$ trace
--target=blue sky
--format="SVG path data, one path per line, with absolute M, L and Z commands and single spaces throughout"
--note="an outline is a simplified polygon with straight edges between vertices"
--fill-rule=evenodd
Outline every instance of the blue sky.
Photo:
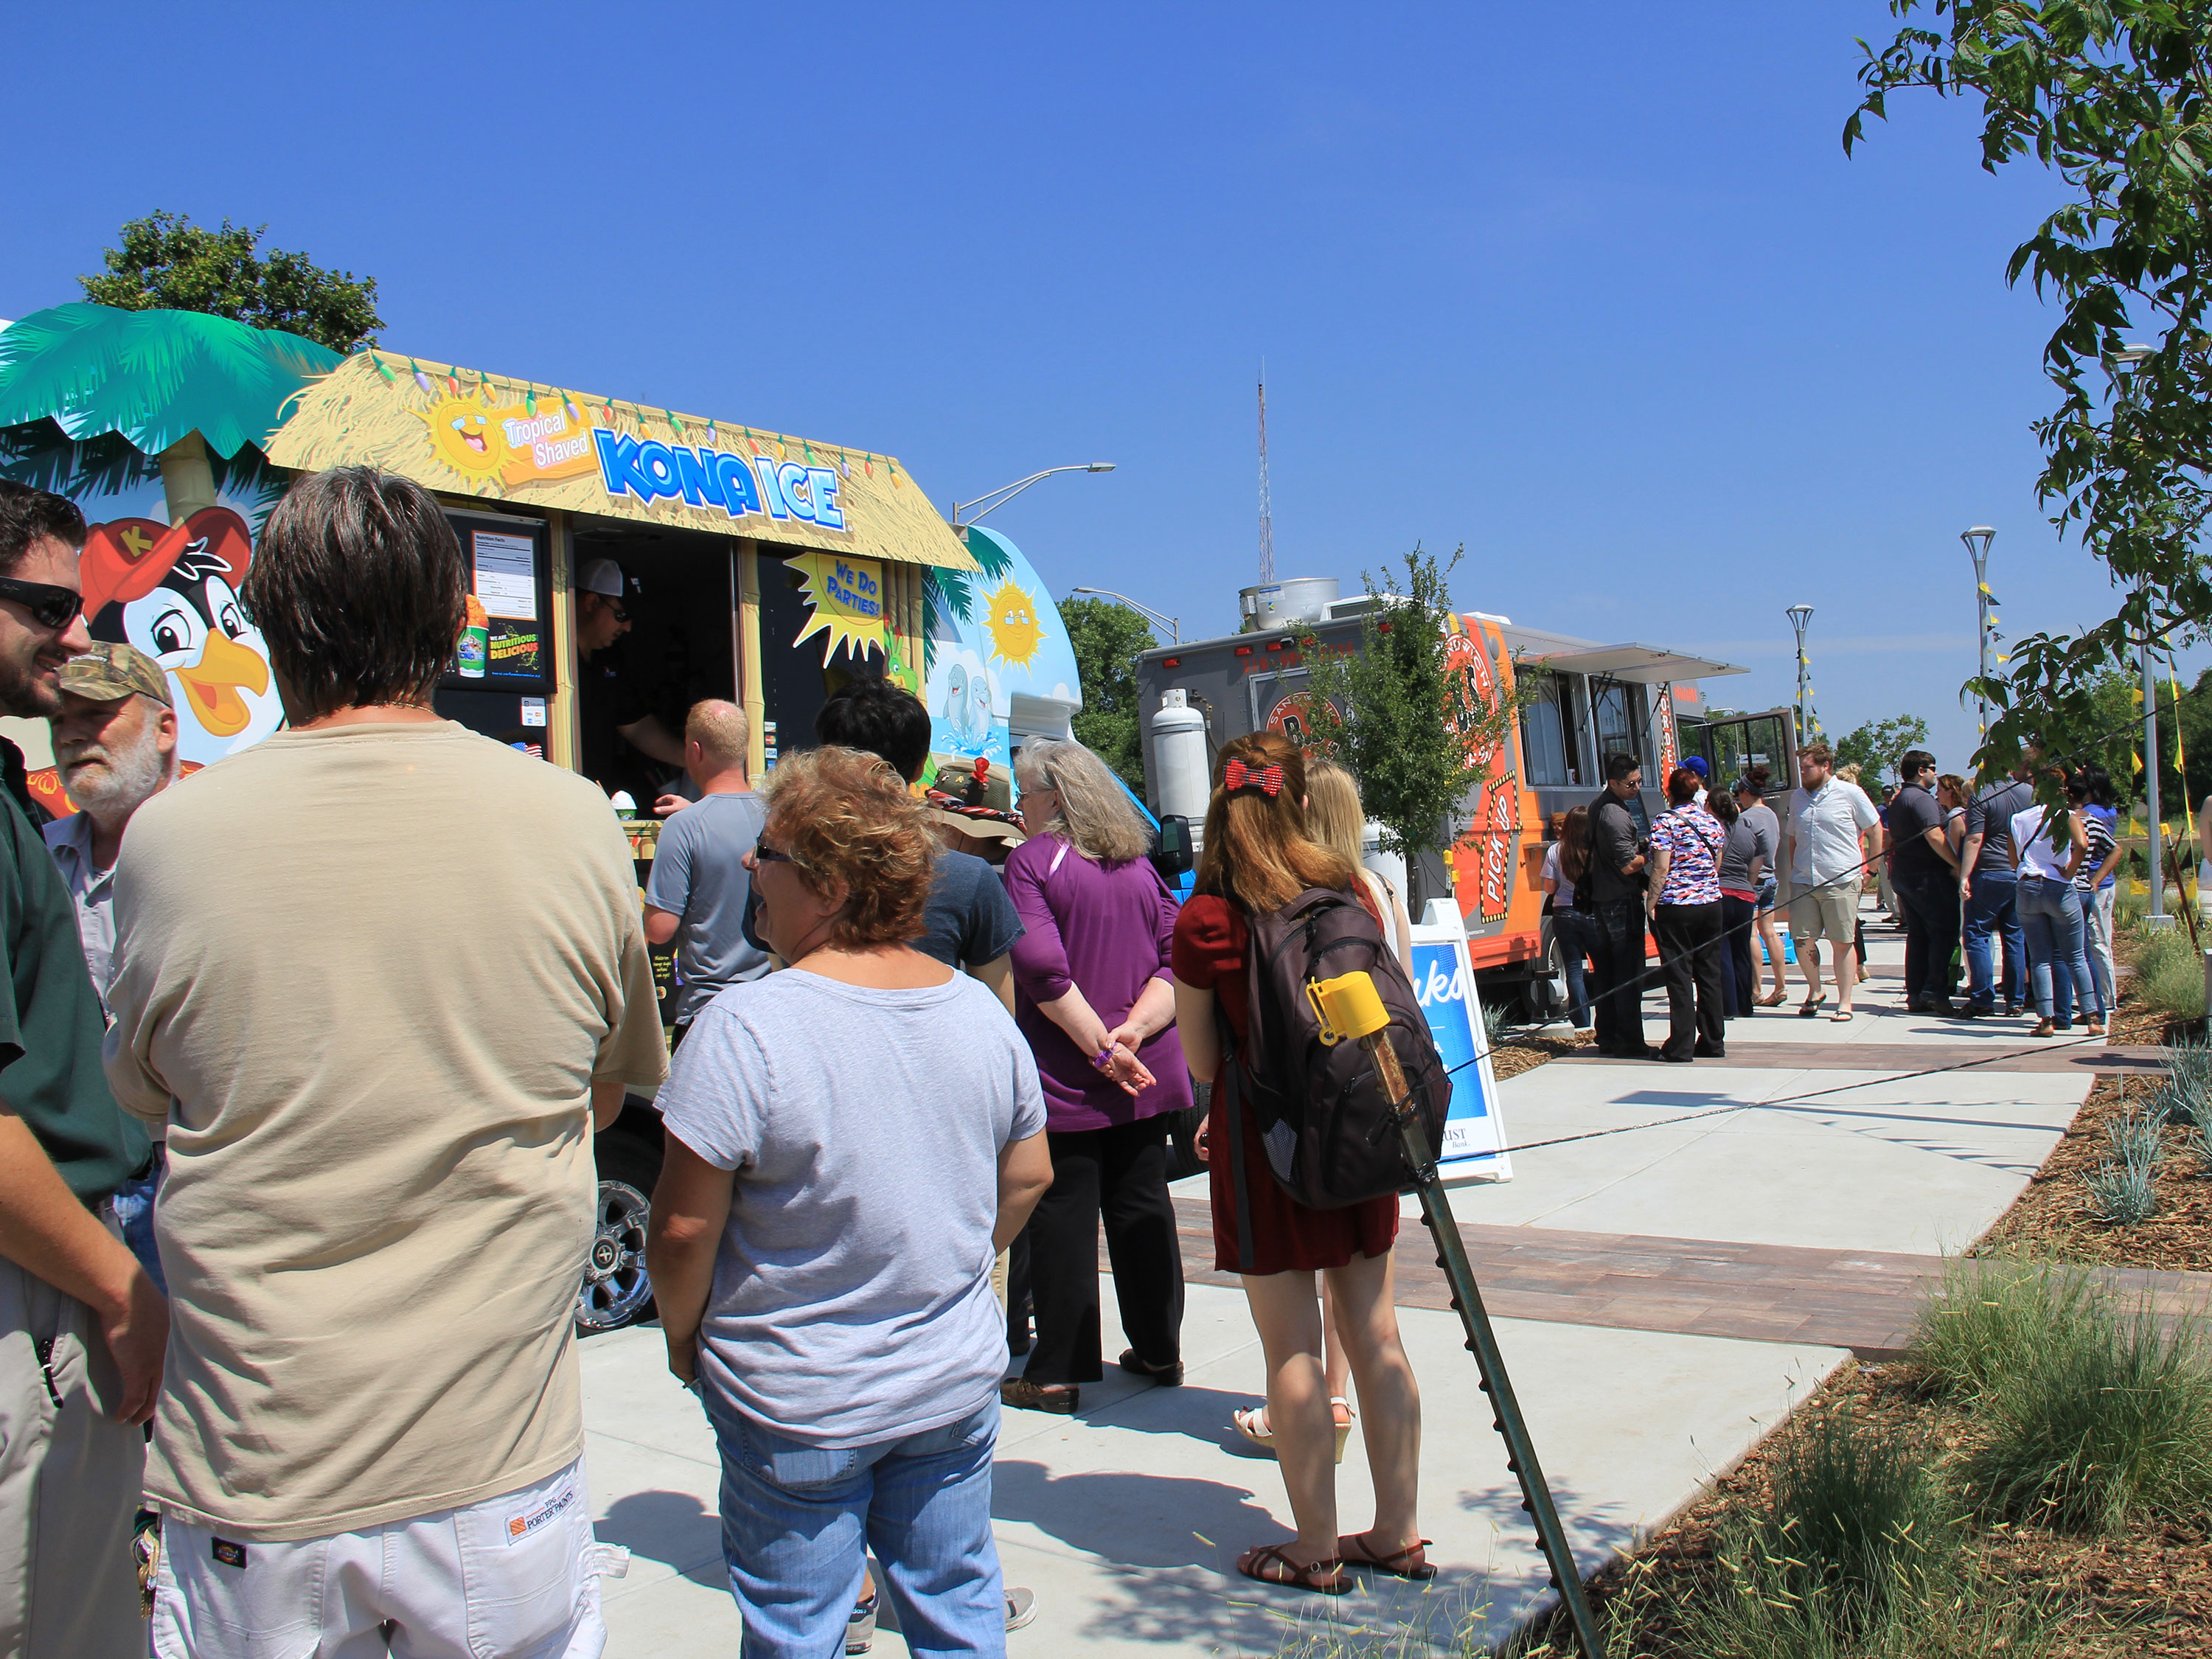
M 122 220 L 158 208 L 270 226 L 269 241 L 378 278 L 389 347 L 897 454 L 941 504 L 1068 461 L 1113 460 L 1115 473 L 1049 479 L 989 520 L 1020 543 L 1058 596 L 1079 582 L 1121 589 L 1182 619 L 1186 636 L 1233 628 L 1236 589 L 1257 578 L 1253 380 L 1267 360 L 1278 574 L 1359 577 L 1413 544 L 1468 550 L 1451 581 L 1455 602 L 1559 632 L 1705 650 L 1753 671 L 1706 689 L 1739 708 L 1787 702 L 1794 672 L 1784 606 L 1811 602 L 1817 703 L 1829 731 L 1902 711 L 1927 718 L 1946 769 L 1964 761 L 1972 731 L 1956 690 L 1973 664 L 1973 589 L 1959 529 L 1994 525 L 1993 584 L 2014 634 L 2101 616 L 2107 584 L 2037 507 L 2032 421 L 2053 400 L 2037 364 L 2051 313 L 2002 281 L 2006 256 L 2057 197 L 2047 177 L 1981 172 L 1972 110 L 1905 97 L 1855 160 L 1841 153 L 1860 36 L 1887 38 L 1879 3 L 1794 5 L 617 8 L 559 5 L 104 9 L 96 41 L 66 7 L 11 11 L 15 61 L 46 64 L 46 101 L 18 112 L 10 235 L 0 240 L 0 317 L 71 298 Z

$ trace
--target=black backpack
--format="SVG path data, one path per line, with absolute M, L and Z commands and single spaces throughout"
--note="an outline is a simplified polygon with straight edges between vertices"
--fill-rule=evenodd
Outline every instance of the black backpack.
M 1337 1208 L 1411 1189 L 1415 1184 L 1375 1066 L 1359 1042 L 1346 1039 L 1331 1046 L 1321 1042 L 1319 1014 L 1304 991 L 1308 982 L 1363 970 L 1370 974 L 1390 1016 L 1389 1035 L 1432 1150 L 1440 1150 L 1451 1087 L 1412 985 L 1368 908 L 1344 891 L 1311 888 L 1279 910 L 1251 916 L 1246 957 L 1248 1032 L 1243 1045 L 1224 1039 L 1223 1071 L 1231 1174 L 1237 1192 L 1240 1255 L 1253 1261 L 1240 1114 L 1253 1114 L 1273 1179 L 1298 1204 L 1315 1210 Z

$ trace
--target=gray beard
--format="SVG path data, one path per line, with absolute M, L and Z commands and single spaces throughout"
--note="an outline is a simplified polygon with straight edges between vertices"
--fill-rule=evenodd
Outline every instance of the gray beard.
M 126 755 L 106 754 L 106 766 L 96 768 L 62 767 L 63 783 L 75 804 L 101 817 L 128 816 L 162 786 L 163 763 L 150 731 L 137 750 Z

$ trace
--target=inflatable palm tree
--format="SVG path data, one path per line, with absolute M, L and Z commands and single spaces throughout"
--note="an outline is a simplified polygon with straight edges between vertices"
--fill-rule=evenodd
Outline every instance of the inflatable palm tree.
M 340 356 L 305 337 L 198 313 L 167 310 L 128 311 L 88 302 L 71 302 L 39 312 L 0 330 L 0 454 L 12 475 L 56 488 L 64 480 L 103 478 L 112 486 L 137 482 L 158 470 L 173 524 L 213 503 L 227 481 L 263 483 L 261 453 L 301 392 L 343 362 Z

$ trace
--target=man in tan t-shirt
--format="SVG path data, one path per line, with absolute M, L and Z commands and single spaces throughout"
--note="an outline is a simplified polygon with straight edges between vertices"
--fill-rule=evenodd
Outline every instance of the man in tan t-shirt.
M 165 1521 L 154 1638 L 164 1655 L 340 1650 L 389 1626 L 396 1652 L 595 1656 L 602 1649 L 571 1309 L 593 1226 L 592 1128 L 618 1113 L 625 1086 L 657 1084 L 666 1067 L 631 862 L 605 799 L 586 781 L 434 717 L 428 704 L 464 623 L 467 566 L 436 502 L 408 481 L 349 467 L 301 480 L 271 514 L 242 592 L 266 642 L 292 726 L 163 792 L 135 816 L 118 863 L 108 1079 L 125 1108 L 167 1128 L 169 1165 L 156 1226 L 173 1298 L 172 1334 L 146 1484 Z

